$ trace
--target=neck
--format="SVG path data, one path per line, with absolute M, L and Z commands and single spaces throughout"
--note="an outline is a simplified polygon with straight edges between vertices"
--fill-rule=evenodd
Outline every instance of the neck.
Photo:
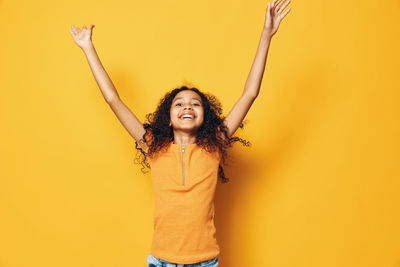
M 187 134 L 179 134 L 179 135 L 174 133 L 174 138 L 173 143 L 176 144 L 180 145 L 185 144 L 192 144 L 196 143 L 196 136 L 194 136 Z

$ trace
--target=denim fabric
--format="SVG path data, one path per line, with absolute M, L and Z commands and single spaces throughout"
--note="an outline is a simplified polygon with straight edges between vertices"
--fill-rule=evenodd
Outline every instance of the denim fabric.
M 218 267 L 218 256 L 212 259 L 196 263 L 190 264 L 178 264 L 166 261 L 155 257 L 151 254 L 149 254 L 147 258 L 147 262 L 149 267 Z

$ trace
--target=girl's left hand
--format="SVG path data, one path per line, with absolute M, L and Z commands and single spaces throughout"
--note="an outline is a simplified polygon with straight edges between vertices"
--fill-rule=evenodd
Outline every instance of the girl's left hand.
M 285 7 L 289 4 L 290 0 L 281 0 L 278 5 L 274 6 L 277 0 L 273 0 L 272 3 L 268 3 L 265 20 L 264 26 L 264 30 L 265 30 L 269 33 L 271 37 L 277 32 L 279 25 L 282 20 L 291 9 L 292 8 L 287 9 L 281 16 L 281 13 Z

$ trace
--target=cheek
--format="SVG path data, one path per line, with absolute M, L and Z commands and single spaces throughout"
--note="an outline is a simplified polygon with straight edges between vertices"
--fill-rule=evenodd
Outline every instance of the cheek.
M 177 111 L 173 109 L 171 109 L 170 112 L 170 117 L 176 117 L 177 115 Z
M 200 113 L 202 114 L 199 114 L 199 118 L 202 120 L 204 120 L 204 113 Z

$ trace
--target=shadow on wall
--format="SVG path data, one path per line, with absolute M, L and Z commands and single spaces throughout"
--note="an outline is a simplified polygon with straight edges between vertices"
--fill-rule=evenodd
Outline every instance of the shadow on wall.
M 245 147 L 237 142 L 228 152 L 227 164 L 224 168 L 225 176 L 231 180 L 226 184 L 222 184 L 218 179 L 215 201 L 215 223 L 217 230 L 217 239 L 221 250 L 220 259 L 221 267 L 228 266 L 233 267 L 240 266 L 244 263 L 249 266 L 262 263 L 253 261 L 257 258 L 252 255 L 244 253 L 240 256 L 236 255 L 231 250 L 233 246 L 237 250 L 244 252 L 249 249 L 265 243 L 265 236 L 250 237 L 248 232 L 250 223 L 246 222 L 246 212 L 239 222 L 234 220 L 235 209 L 241 203 L 251 203 L 248 198 L 257 193 L 254 189 L 261 183 L 265 184 L 265 180 L 269 181 L 267 187 L 260 190 L 266 190 L 273 185 L 273 173 L 286 166 L 290 161 L 302 156 L 302 150 L 313 136 L 313 132 L 324 124 L 332 106 L 337 104 L 337 98 L 346 98 L 342 91 L 330 92 L 329 85 L 332 74 L 335 75 L 328 62 L 324 62 L 324 68 L 314 62 L 306 72 L 305 68 L 288 70 L 287 75 L 292 78 L 282 81 L 282 86 L 273 90 L 279 90 L 278 98 L 269 101 L 280 106 L 279 110 L 284 111 L 273 129 L 264 135 L 266 138 L 264 144 L 256 144 L 253 140 L 243 137 L 252 143 L 252 147 Z M 238 232 L 231 227 L 233 222 L 243 224 L 242 232 Z M 256 102 L 254 106 L 257 112 L 263 112 L 261 104 Z M 297 73 L 308 73 L 308 76 L 293 77 Z M 234 135 L 241 137 L 241 128 Z M 259 251 L 266 251 L 260 258 L 264 257 L 268 252 L 261 248 Z M 250 120 L 245 126 L 252 124 L 255 120 Z M 273 117 L 266 114 L 263 118 Z M 251 244 L 255 239 L 258 244 Z M 252 194 L 245 194 L 251 190 Z

